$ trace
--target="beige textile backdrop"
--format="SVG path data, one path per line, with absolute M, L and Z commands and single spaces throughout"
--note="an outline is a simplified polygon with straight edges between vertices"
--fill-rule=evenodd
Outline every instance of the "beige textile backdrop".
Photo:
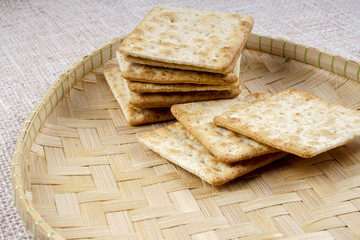
M 179 0 L 175 1 L 161 0 L 154 1 L 136 0 L 113 1 L 83 0 L 48 1 L 44 0 L 0 0 L 0 230 L 0 239 L 31 239 L 24 226 L 12 202 L 11 169 L 11 160 L 16 139 L 24 120 L 43 94 L 62 72 L 83 56 L 115 37 L 120 36 L 132 30 L 136 25 L 152 7 L 161 4 L 206 10 L 248 14 L 253 16 L 255 24 L 252 32 L 275 37 L 281 37 L 334 53 L 360 62 L 360 0 L 228 0 L 209 0 L 203 1 L 197 0 L 187 1 Z

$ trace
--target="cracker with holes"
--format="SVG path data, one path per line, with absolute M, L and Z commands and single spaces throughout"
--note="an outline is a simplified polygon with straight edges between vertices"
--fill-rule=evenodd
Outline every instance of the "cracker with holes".
M 208 72 L 222 73 L 224 74 L 232 72 L 241 53 L 253 26 L 253 19 L 249 16 L 245 15 L 202 11 L 165 6 L 159 6 L 152 9 L 138 25 L 123 41 L 118 50 L 125 55 L 125 60 L 142 64 L 156 66 Z
M 219 90 L 235 89 L 240 83 L 239 75 L 240 73 L 240 57 L 238 60 L 233 72 L 226 74 L 202 72 L 167 68 L 150 66 L 141 64 L 133 63 L 125 61 L 124 57 L 120 52 L 116 52 L 117 57 L 121 71 L 121 76 L 130 82 L 129 86 L 131 90 L 133 85 L 136 91 L 142 85 L 146 85 L 143 83 L 148 83 L 147 90 L 152 89 L 158 90 L 163 85 L 162 92 L 166 83 L 167 85 L 167 89 L 182 91 L 188 90 L 186 91 Z M 151 82 L 154 85 L 150 85 Z M 192 90 L 197 89 L 199 90 Z
M 345 144 L 357 138 L 360 134 L 360 112 L 346 108 L 346 107 L 328 102 L 309 93 L 293 89 L 287 89 L 263 100 L 254 103 L 242 108 L 232 109 L 214 118 L 215 124 L 232 130 L 275 148 L 306 158 L 311 157 L 331 149 Z
M 132 107 L 129 103 L 129 100 L 125 90 L 124 81 L 118 78 L 119 74 L 119 68 L 117 67 L 112 68 L 104 69 L 104 74 L 105 78 L 121 108 L 125 117 L 126 121 L 131 125 L 138 125 L 148 123 L 163 121 L 170 120 L 174 118 L 171 113 L 169 108 L 157 108 L 141 109 Z
M 148 132 L 138 137 L 138 140 L 149 148 L 168 160 L 201 178 L 203 180 L 213 185 L 220 185 L 225 183 L 238 177 L 272 162 L 285 156 L 287 153 L 281 152 L 271 153 L 244 161 L 240 161 L 232 164 L 228 164 L 217 161 L 215 157 L 199 142 L 189 133 L 185 130 L 181 124 L 178 122 L 161 128 Z
M 231 107 L 239 108 L 247 105 L 252 102 L 266 98 L 271 95 L 264 92 L 260 92 L 249 94 L 247 92 L 243 91 L 239 96 L 233 99 L 211 101 L 197 102 L 173 105 L 171 110 L 176 119 L 200 142 L 216 157 L 219 162 L 231 163 L 278 151 L 278 150 L 258 142 L 252 139 L 222 127 L 216 126 L 213 122 L 214 117 L 224 112 Z

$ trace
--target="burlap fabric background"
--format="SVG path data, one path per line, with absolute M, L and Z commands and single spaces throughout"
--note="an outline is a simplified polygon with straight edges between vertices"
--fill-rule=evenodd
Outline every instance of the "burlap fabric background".
M 341 1 L 319 0 L 260 0 L 202 1 L 198 0 L 188 1 L 169 1 L 165 0 L 151 1 L 132 0 L 126 1 L 69 0 L 63 1 L 25 1 L 19 0 L 11 1 L 1 0 L 0 5 L 0 128 L 1 135 L 0 142 L 0 239 L 30 239 L 28 234 L 12 202 L 11 169 L 11 160 L 16 139 L 24 120 L 49 86 L 53 83 L 60 74 L 77 60 L 86 54 L 115 37 L 120 36 L 132 30 L 148 11 L 155 5 L 164 4 L 198 9 L 220 11 L 236 13 L 245 13 L 253 16 L 255 21 L 253 32 L 276 37 L 281 37 L 319 48 L 340 55 L 360 61 L 360 0 Z

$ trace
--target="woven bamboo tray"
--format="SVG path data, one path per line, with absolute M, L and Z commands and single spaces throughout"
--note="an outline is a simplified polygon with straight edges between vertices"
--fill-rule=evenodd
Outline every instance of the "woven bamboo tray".
M 189 173 L 171 164 L 137 142 L 137 134 L 158 128 L 168 123 L 132 127 L 128 125 L 102 74 L 104 67 L 117 65 L 114 54 L 122 40 L 118 37 L 77 62 L 57 79 L 45 94 L 26 120 L 18 137 L 13 158 L 13 179 L 14 201 L 26 226 L 35 239 L 237 239 L 360 239 L 360 144 L 359 140 L 309 159 L 289 156 L 220 187 L 215 187 L 208 185 Z M 253 34 L 249 39 L 242 60 L 242 71 L 243 85 L 251 92 L 262 90 L 275 93 L 286 88 L 296 88 L 311 92 L 322 98 L 355 109 L 360 109 L 359 63 L 351 60 L 286 40 Z

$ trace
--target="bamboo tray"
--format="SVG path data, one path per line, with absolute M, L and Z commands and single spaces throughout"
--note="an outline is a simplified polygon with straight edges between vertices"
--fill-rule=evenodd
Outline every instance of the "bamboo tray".
M 196 177 L 170 163 L 137 142 L 137 134 L 157 128 L 168 123 L 155 124 L 133 127 L 128 125 L 102 74 L 104 67 L 117 65 L 114 54 L 122 40 L 118 37 L 77 62 L 57 79 L 44 95 L 26 120 L 18 137 L 13 158 L 13 179 L 14 201 L 26 226 L 35 239 L 243 239 L 360 239 L 360 144 L 359 140 L 309 159 L 289 156 L 220 187 L 207 185 Z M 286 40 L 253 34 L 249 39 L 242 60 L 242 71 L 243 85 L 251 92 L 262 90 L 274 93 L 287 88 L 296 88 L 311 92 L 322 98 L 355 109 L 360 109 L 359 63 L 351 60 Z

